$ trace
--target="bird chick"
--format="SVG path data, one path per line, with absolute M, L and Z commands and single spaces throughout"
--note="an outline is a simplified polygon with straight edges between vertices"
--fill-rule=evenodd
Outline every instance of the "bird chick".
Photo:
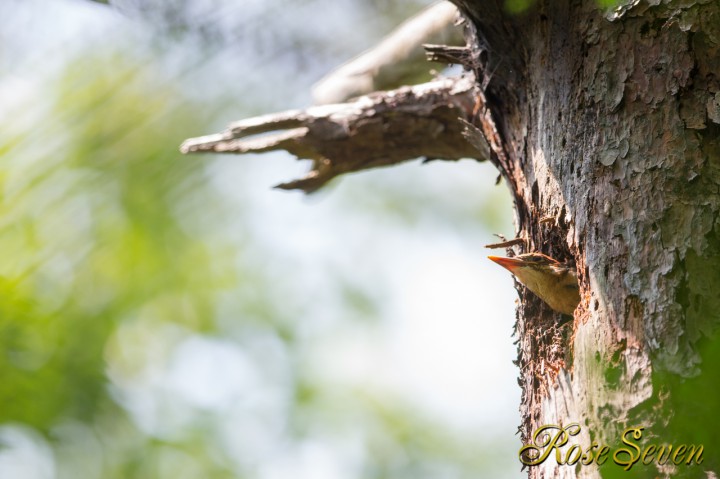
M 511 272 L 520 282 L 541 299 L 556 312 L 572 316 L 580 301 L 578 280 L 576 270 L 550 257 L 540 253 L 527 253 L 511 258 L 506 257 L 488 256 L 488 258 Z

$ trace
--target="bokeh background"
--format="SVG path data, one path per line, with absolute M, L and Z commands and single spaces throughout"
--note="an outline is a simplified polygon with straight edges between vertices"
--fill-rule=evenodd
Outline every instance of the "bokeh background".
M 494 232 L 513 236 L 510 197 L 490 165 L 469 161 L 406 165 L 344 177 L 312 197 L 270 189 L 272 185 L 302 174 L 308 166 L 281 153 L 258 156 L 181 156 L 177 149 L 183 139 L 219 131 L 232 120 L 311 104 L 310 86 L 336 65 L 376 43 L 388 31 L 429 2 L 404 0 L 119 0 L 110 5 L 83 0 L 1 0 L 0 9 L 0 479 L 189 478 L 318 479 L 351 478 L 520 478 L 518 390 L 513 333 L 515 292 L 508 274 L 485 259 Z

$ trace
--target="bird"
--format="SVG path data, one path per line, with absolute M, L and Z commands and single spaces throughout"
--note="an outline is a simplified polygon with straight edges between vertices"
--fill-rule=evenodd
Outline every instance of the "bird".
M 572 316 L 580 301 L 579 287 L 577 273 L 574 268 L 569 266 L 541 253 L 535 252 L 518 255 L 514 257 L 508 257 L 488 256 L 488 258 L 511 272 L 517 279 L 521 283 L 546 303 L 554 311 L 567 315 Z

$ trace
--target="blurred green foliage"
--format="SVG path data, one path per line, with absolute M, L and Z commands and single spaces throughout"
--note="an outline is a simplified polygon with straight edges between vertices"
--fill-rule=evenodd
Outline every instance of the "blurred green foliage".
M 535 0 L 506 0 L 505 5 L 506 9 L 511 13 L 515 13 L 515 14 L 523 12 L 535 3 Z
M 0 248 L 4 255 L 0 272 L 0 371 L 0 423 L 24 423 L 50 435 L 60 422 L 75 421 L 88 424 L 116 421 L 123 413 L 108 394 L 105 359 L 109 340 L 119 324 L 133 320 L 143 311 L 152 310 L 153 321 L 166 322 L 200 332 L 212 330 L 215 294 L 235 284 L 235 273 L 231 268 L 234 249 L 219 241 L 188 230 L 181 219 L 192 201 L 212 202 L 212 193 L 205 181 L 201 163 L 179 156 L 177 144 L 202 125 L 198 105 L 193 105 L 150 63 L 140 63 L 119 52 L 105 56 L 82 56 L 69 61 L 59 77 L 45 83 L 50 101 L 39 113 L 31 96 L 12 113 L 19 119 L 32 115 L 32 122 L 0 137 L 2 203 L 0 213 Z M 132 477 L 132 458 L 126 458 L 119 477 Z M 204 214 L 212 217 L 219 208 L 207 209 Z M 160 477 L 150 473 L 141 477 Z
M 0 380 L 0 476 L 3 455 L 19 450 L 23 440 L 31 441 L 36 452 L 52 462 L 52 478 L 213 478 L 278 477 L 258 472 L 272 465 L 276 452 L 254 452 L 241 441 L 267 434 L 280 451 L 304 450 L 304 443 L 359 443 L 357 466 L 348 478 L 469 477 L 505 470 L 492 453 L 499 445 L 486 438 L 469 441 L 418 413 L 401 399 L 339 385 L 317 376 L 309 365 L 315 338 L 299 320 L 324 296 L 296 286 L 297 277 L 267 268 L 250 227 L 233 237 L 222 234 L 228 222 L 243 224 L 243 205 L 230 207 L 214 188 L 202 158 L 180 156 L 178 146 L 183 139 L 201 134 L 233 105 L 233 115 L 249 114 L 236 102 L 227 102 L 232 92 L 196 99 L 179 71 L 190 74 L 205 61 L 190 51 L 184 68 L 168 69 L 168 53 L 156 43 L 139 52 L 116 43 L 109 34 L 107 44 L 88 45 L 63 59 L 59 69 L 43 68 L 43 58 L 23 72 L 37 74 L 31 89 L 11 84 L 16 71 L 0 71 L 0 92 L 14 100 L 3 112 L 4 130 L 0 138 Z M 168 380 L 193 338 L 226 348 L 240 377 L 243 361 L 250 363 L 241 395 L 221 408 L 202 395 L 203 384 L 192 385 L 183 397 Z M 338 279 L 334 297 L 341 297 L 343 314 L 349 318 L 377 319 L 378 295 L 354 279 L 352 271 L 331 271 Z M 364 195 L 368 213 L 416 223 L 418 209 L 438 202 L 432 196 L 378 192 Z M 435 208 L 435 220 L 470 225 L 499 212 L 490 207 L 483 214 L 451 200 Z M 198 380 L 225 366 L 218 360 L 196 374 Z M 271 392 L 253 407 L 252 394 Z M 454 205 L 455 211 L 444 216 L 444 207 Z M 254 109 L 254 95 L 244 95 Z M 203 354 L 197 354 L 189 360 L 200 362 Z

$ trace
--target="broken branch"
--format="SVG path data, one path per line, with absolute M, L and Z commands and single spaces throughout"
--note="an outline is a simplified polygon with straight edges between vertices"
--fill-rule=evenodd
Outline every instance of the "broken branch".
M 259 153 L 284 149 L 300 159 L 310 159 L 313 163 L 311 171 L 303 178 L 278 185 L 281 189 L 299 189 L 308 193 L 316 190 L 340 174 L 399 163 L 421 157 L 432 159 L 457 160 L 463 158 L 490 159 L 490 148 L 484 136 L 472 123 L 477 95 L 476 85 L 469 77 L 442 79 L 419 85 L 363 96 L 352 102 L 312 107 L 305 110 L 294 110 L 247 119 L 231 124 L 224 132 L 186 140 L 179 149 L 184 153 L 214 152 L 219 153 Z

